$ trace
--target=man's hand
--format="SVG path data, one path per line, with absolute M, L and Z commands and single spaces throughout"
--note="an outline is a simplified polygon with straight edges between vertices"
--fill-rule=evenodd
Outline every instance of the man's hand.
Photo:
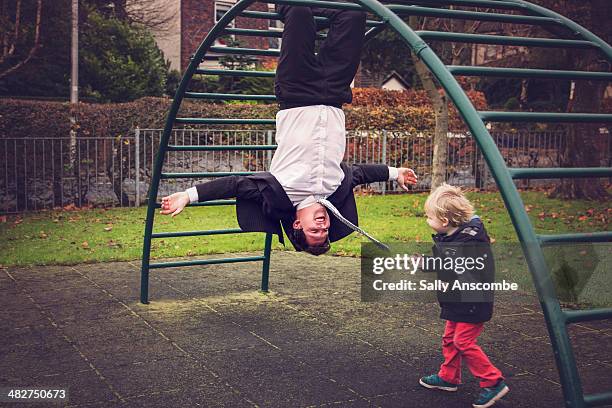
M 398 168 L 398 176 L 397 181 L 400 187 L 406 191 L 409 191 L 407 184 L 416 185 L 417 181 L 417 177 L 415 173 L 412 169 L 408 168 Z
M 183 191 L 184 192 L 178 192 L 168 196 L 162 198 L 161 206 L 162 210 L 159 212 L 162 214 L 167 215 L 171 214 L 172 218 L 177 215 L 184 209 L 184 207 L 190 203 L 190 199 L 188 193 Z

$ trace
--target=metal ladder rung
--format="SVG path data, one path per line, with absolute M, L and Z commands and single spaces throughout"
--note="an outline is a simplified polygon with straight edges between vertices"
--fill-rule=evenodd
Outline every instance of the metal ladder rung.
M 600 309 L 580 310 L 563 310 L 563 315 L 567 324 L 590 321 L 601 320 L 612 318 L 612 308 L 598 308 Z
M 605 405 L 612 403 L 612 392 L 607 392 L 603 393 L 584 395 L 584 403 L 589 407 L 593 407 Z
M 181 261 L 158 263 L 153 263 L 149 264 L 149 268 L 152 269 L 170 267 L 195 266 L 200 265 L 222 264 L 226 263 L 243 262 L 264 261 L 266 256 L 255 256 L 253 257 L 225 258 L 208 260 L 203 260 Z
M 612 72 L 592 72 L 582 71 L 560 70 L 531 69 L 511 68 L 500 68 L 484 67 L 464 66 L 450 65 L 446 67 L 452 74 L 460 76 L 481 76 L 504 77 L 534 78 L 555 79 L 579 79 L 602 80 L 612 81 Z
M 229 34 L 247 36 L 256 36 L 265 37 L 282 38 L 282 31 L 276 30 L 247 29 L 239 28 L 226 28 L 223 30 L 223 34 Z
M 236 204 L 236 200 L 210 200 L 212 201 L 208 201 L 193 203 L 188 204 L 187 207 L 198 207 L 217 206 L 230 205 L 234 205 Z M 155 203 L 155 208 L 161 208 L 161 204 L 159 203 Z
M 210 230 L 193 231 L 171 232 L 166 232 L 152 233 L 151 238 L 173 238 L 178 237 L 201 236 L 215 235 L 230 234 L 234 234 L 247 233 L 239 228 L 237 229 L 232 229 Z
M 538 234 L 537 237 L 541 244 L 554 243 L 567 243 L 590 242 L 612 242 L 612 231 L 606 231 L 604 232 L 580 233 L 549 235 Z
M 176 118 L 174 123 L 183 124 L 250 124 L 269 125 L 273 125 L 276 123 L 275 119 L 233 119 L 211 118 Z
M 275 95 L 257 95 L 235 94 L 208 93 L 190 92 L 185 92 L 185 98 L 198 99 L 223 100 L 252 100 L 273 101 L 277 100 Z
M 397 15 L 414 15 L 446 18 L 501 22 L 505 22 L 519 24 L 560 24 L 558 20 L 549 17 L 529 16 L 482 12 L 459 10 L 454 10 L 435 8 L 422 7 L 411 5 L 388 5 L 388 9 L 397 13 Z
M 498 122 L 584 122 L 593 122 L 597 123 L 604 122 L 608 122 L 612 121 L 612 114 L 577 113 L 534 112 L 515 112 L 493 111 L 477 111 L 483 121 Z
M 302 6 L 323 8 L 345 10 L 350 10 L 365 11 L 365 9 L 359 5 L 352 3 L 345 3 L 332 1 L 318 0 L 267 0 L 264 2 L 271 4 L 281 4 L 297 6 Z
M 508 168 L 510 174 L 513 179 L 538 179 L 561 178 L 585 178 L 608 177 L 612 176 L 612 168 L 592 167 L 586 167 L 584 168 Z
M 164 179 L 189 178 L 209 178 L 216 177 L 239 176 L 246 176 L 254 174 L 256 172 L 190 172 L 188 173 L 161 173 L 161 178 Z
M 247 29 L 239 28 L 227 28 L 222 31 L 226 34 L 246 36 L 270 37 L 275 38 L 282 38 L 283 31 L 273 30 Z M 316 38 L 321 40 L 327 38 L 327 34 L 317 33 Z
M 468 34 L 452 32 L 424 31 L 414 31 L 423 39 L 445 41 L 451 41 L 471 43 L 492 44 L 506 45 L 527 46 L 553 47 L 562 48 L 585 48 L 583 47 L 599 48 L 598 45 L 589 41 L 579 40 L 570 40 L 539 38 L 503 36 L 495 35 L 473 34 Z
M 273 71 L 258 71 L 236 70 L 210 69 L 197 69 L 194 74 L 205 75 L 233 76 L 256 77 L 263 77 L 274 78 L 277 72 Z
M 240 13 L 239 16 L 244 17 L 255 18 L 273 20 L 282 20 L 280 13 L 272 12 L 252 11 L 248 10 Z M 366 26 L 371 27 L 382 26 L 387 23 L 379 21 L 371 20 L 366 20 Z M 326 24 L 330 21 L 328 18 L 320 16 L 314 16 L 314 20 L 319 23 Z
M 454 5 L 468 7 L 485 7 L 503 9 L 526 10 L 525 6 L 519 3 L 515 3 L 510 1 L 496 0 L 415 0 L 409 2 L 412 4 L 418 4 L 438 6 Z M 394 1 L 394 3 L 403 3 L 400 1 Z
M 168 145 L 167 150 L 170 151 L 233 151 L 256 150 L 275 150 L 277 147 L 277 145 L 179 145 L 181 146 L 173 145 Z
M 276 50 L 247 48 L 236 47 L 214 46 L 208 49 L 212 52 L 222 54 L 231 54 L 250 55 L 273 56 L 280 56 L 280 51 Z

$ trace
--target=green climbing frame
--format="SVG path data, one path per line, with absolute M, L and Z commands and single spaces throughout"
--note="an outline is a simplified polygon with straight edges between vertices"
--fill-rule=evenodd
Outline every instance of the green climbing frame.
M 514 183 L 514 179 L 612 177 L 612 168 L 508 168 L 486 127 L 485 122 L 612 122 L 611 114 L 476 111 L 454 76 L 485 76 L 524 78 L 612 80 L 612 73 L 512 68 L 500 68 L 445 65 L 428 45 L 426 40 L 560 48 L 592 48 L 598 50 L 608 61 L 612 61 L 612 47 L 580 25 L 550 10 L 522 0 L 402 0 L 395 4 L 384 4 L 375 0 L 356 0 L 352 3 L 315 0 L 273 0 L 264 3 L 312 6 L 338 9 L 365 10 L 373 17 L 367 20 L 366 41 L 386 29 L 395 30 L 435 76 L 457 108 L 479 147 L 498 186 L 524 251 L 544 315 L 560 377 L 566 407 L 579 408 L 612 404 L 612 391 L 590 395 L 584 395 L 567 329 L 571 323 L 612 318 L 612 309 L 563 310 L 558 301 L 542 249 L 544 244 L 564 242 L 611 242 L 612 232 L 605 232 L 559 235 L 536 235 Z M 242 95 L 188 92 L 193 74 L 262 77 L 274 77 L 274 72 L 204 69 L 198 68 L 207 53 L 279 56 L 277 50 L 213 46 L 215 39 L 225 35 L 237 35 L 265 37 L 280 37 L 279 31 L 233 28 L 231 23 L 236 17 L 271 20 L 281 18 L 277 13 L 246 10 L 256 0 L 240 0 L 226 13 L 208 34 L 192 58 L 177 91 L 168 116 L 155 164 L 149 196 L 144 240 L 141 277 L 141 303 L 148 303 L 149 270 L 155 268 L 251 261 L 263 261 L 262 290 L 267 291 L 270 259 L 271 234 L 266 234 L 263 256 L 159 263 L 150 263 L 151 239 L 161 238 L 232 233 L 240 233 L 235 229 L 170 233 L 152 233 L 160 180 L 165 178 L 214 177 L 245 173 L 162 173 L 162 167 L 168 151 L 245 150 L 274 150 L 274 145 L 248 146 L 176 146 L 168 145 L 174 125 L 222 124 L 273 125 L 275 119 L 180 118 L 177 114 L 183 100 L 191 98 L 214 100 L 254 100 L 275 101 L 275 95 Z M 401 18 L 412 15 L 536 25 L 545 29 L 565 27 L 576 39 L 534 38 L 413 30 Z M 450 5 L 508 10 L 520 13 L 482 12 L 447 9 Z M 234 205 L 235 200 L 216 200 L 191 206 Z

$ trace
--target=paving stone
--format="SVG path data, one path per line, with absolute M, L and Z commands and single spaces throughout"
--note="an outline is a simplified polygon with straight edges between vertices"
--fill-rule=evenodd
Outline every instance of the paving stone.
M 153 392 L 160 392 L 178 389 L 194 389 L 205 383 L 216 380 L 211 373 L 196 362 L 189 358 L 180 357 L 178 358 L 168 358 L 160 360 L 137 363 L 123 366 L 119 368 L 103 368 L 99 370 L 104 377 L 121 396 L 126 398 L 149 394 Z
M 180 407 L 230 408 L 251 408 L 254 406 L 242 397 L 242 396 L 223 384 L 215 382 L 211 382 L 207 384 L 205 382 L 194 388 L 182 388 L 133 397 L 126 399 L 124 406 L 128 406 L 136 408 L 163 407 L 169 407 L 173 406 Z
M 436 302 L 360 302 L 360 259 L 329 256 L 314 257 L 293 252 L 276 251 L 272 256 L 269 294 L 259 294 L 261 265 L 248 263 L 154 270 L 151 274 L 149 305 L 140 304 L 140 266 L 138 261 L 66 266 L 5 268 L 0 275 L 0 386 L 66 385 L 71 389 L 70 407 L 244 407 L 257 405 L 263 407 L 468 407 L 478 392 L 478 383 L 464 367 L 464 387 L 452 395 L 424 389 L 418 385 L 418 377 L 437 371 L 441 360 L 440 344 L 443 325 Z M 478 342 L 506 376 L 512 392 L 498 404 L 501 408 L 518 407 L 559 408 L 562 402 L 558 376 L 540 306 L 533 294 L 499 295 L 494 315 Z M 570 326 L 570 335 L 585 390 L 598 393 L 612 387 L 611 322 L 589 322 Z
M 230 350 L 226 350 L 207 354 L 206 359 L 208 365 L 230 384 L 241 390 L 249 390 L 244 393 L 259 405 L 264 406 L 305 406 L 324 403 L 329 400 L 344 400 L 354 396 L 354 394 L 316 369 L 288 356 L 284 353 L 271 347 L 260 346 L 255 348 Z

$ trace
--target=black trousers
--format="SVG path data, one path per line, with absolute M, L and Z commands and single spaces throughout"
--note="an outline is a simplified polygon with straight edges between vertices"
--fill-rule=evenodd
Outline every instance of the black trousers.
M 285 26 L 283 31 L 280 57 L 276 73 L 275 93 L 281 109 L 321 104 L 339 107 L 352 101 L 351 83 L 356 73 L 359 64 L 365 31 L 366 12 L 299 6 L 277 5 L 277 10 L 281 15 Z M 318 27 L 314 20 L 314 15 L 326 17 L 330 20 L 327 38 L 322 42 L 318 54 L 315 56 L 315 40 Z

